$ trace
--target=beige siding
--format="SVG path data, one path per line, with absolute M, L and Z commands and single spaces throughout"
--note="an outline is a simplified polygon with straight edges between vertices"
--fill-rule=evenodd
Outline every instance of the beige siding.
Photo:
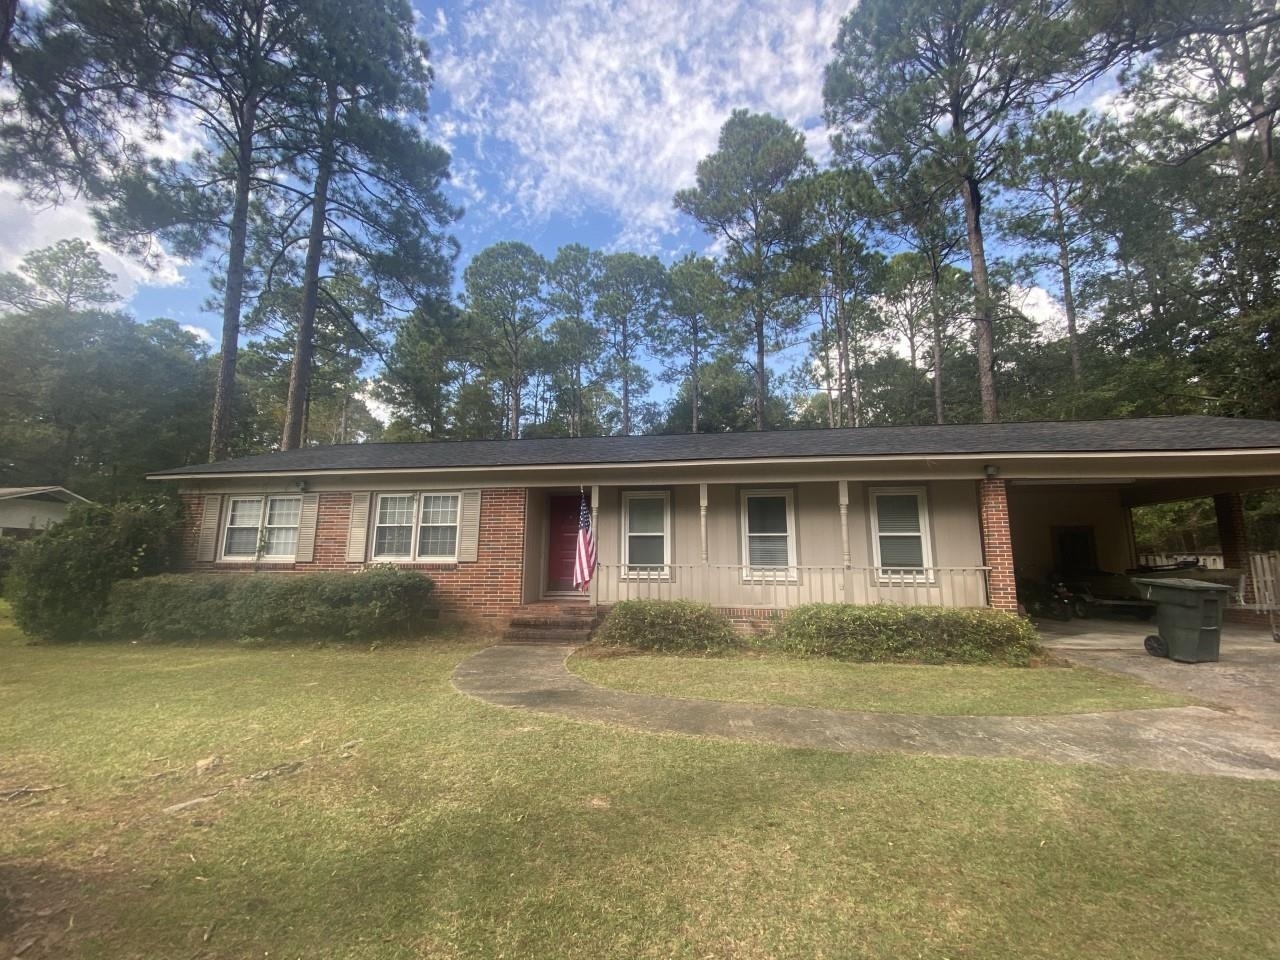
M 526 532 L 524 545 L 523 578 L 522 590 L 524 602 L 532 602 L 541 597 L 544 585 L 546 562 L 546 542 L 547 496 L 543 491 L 534 490 L 529 492 L 526 506 Z
M 598 540 L 602 576 L 611 582 L 599 585 L 606 600 L 631 595 L 654 595 L 654 588 L 633 585 L 621 578 L 621 494 L 631 490 L 664 490 L 672 496 L 670 557 L 674 569 L 662 580 L 671 596 L 691 596 L 699 591 L 699 583 L 714 581 L 715 595 L 704 598 L 719 606 L 769 606 L 783 591 L 749 582 L 729 568 L 742 565 L 741 493 L 745 490 L 786 490 L 793 497 L 798 574 L 789 582 L 791 595 L 825 599 L 843 598 L 846 580 L 857 595 L 848 597 L 864 603 L 875 597 L 913 602 L 950 602 L 952 594 L 944 598 L 940 585 L 928 591 L 889 590 L 877 582 L 862 583 L 869 575 L 844 573 L 838 483 L 830 480 L 785 484 L 709 484 L 708 489 L 708 565 L 719 572 L 707 573 L 697 568 L 701 563 L 699 489 L 696 484 L 606 487 L 600 489 Z M 925 487 L 928 499 L 932 565 L 945 567 L 981 567 L 976 485 L 971 479 L 912 485 Z M 850 566 L 869 567 L 874 563 L 868 517 L 870 487 L 896 484 L 849 482 Z M 981 575 L 973 572 L 966 581 L 966 602 L 982 602 Z
M 982 564 L 981 535 L 980 531 L 977 484 L 970 481 L 936 482 L 926 485 L 929 492 L 931 528 L 935 564 L 939 566 L 978 566 Z
M 708 485 L 708 562 L 715 564 L 738 564 L 742 560 L 740 499 L 742 490 L 786 490 L 792 492 L 796 518 L 796 558 L 799 566 L 834 566 L 842 564 L 838 486 L 835 482 L 812 482 L 787 485 Z M 934 565 L 943 566 L 981 566 L 981 546 L 978 522 L 976 485 L 971 481 L 939 481 L 921 485 L 927 492 Z M 695 484 L 664 487 L 601 487 L 598 540 L 601 563 L 614 564 L 621 562 L 621 491 L 663 489 L 672 494 L 672 563 L 680 564 L 700 563 L 700 528 L 699 489 Z M 869 490 L 887 484 L 849 482 L 849 516 L 851 565 L 868 566 L 874 564 L 869 519 Z
M 597 554 L 599 563 L 603 565 L 611 565 L 620 563 L 620 488 L 612 487 L 600 487 L 599 492 L 599 504 L 597 514 Z
M 1021 486 L 1013 483 L 1009 490 L 1010 519 L 1015 567 L 1020 575 L 1039 579 L 1051 573 L 1056 565 L 1053 541 L 1053 527 L 1082 526 L 1093 528 L 1099 568 L 1119 573 L 1133 565 L 1127 514 L 1122 501 L 1122 487 L 1090 484 Z
M 26 530 L 42 530 L 65 519 L 68 509 L 68 504 L 57 502 L 51 502 L 22 498 L 14 498 L 0 502 L 0 528 Z
M 923 484 L 870 483 L 850 483 L 849 508 L 850 541 L 853 567 L 874 565 L 871 522 L 871 489 L 887 486 L 902 486 L 924 488 L 928 503 L 932 563 L 937 566 L 980 566 L 982 562 L 981 537 L 979 526 L 976 483 L 969 481 L 939 481 Z

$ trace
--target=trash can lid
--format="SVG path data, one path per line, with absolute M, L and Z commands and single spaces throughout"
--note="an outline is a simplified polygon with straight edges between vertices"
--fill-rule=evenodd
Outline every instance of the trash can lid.
M 1131 582 L 1145 586 L 1160 587 L 1168 587 L 1181 590 L 1230 592 L 1232 588 L 1227 585 L 1186 578 L 1133 578 Z

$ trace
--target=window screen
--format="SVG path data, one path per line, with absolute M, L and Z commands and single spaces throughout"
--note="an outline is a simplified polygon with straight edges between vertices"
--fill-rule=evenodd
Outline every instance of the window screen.
M 887 568 L 922 568 L 926 566 L 924 535 L 922 523 L 921 496 L 917 493 L 884 493 L 875 495 L 876 528 L 879 566 Z
M 784 494 L 749 495 L 745 498 L 747 559 L 748 566 L 754 568 L 773 568 L 789 566 L 791 553 L 788 497 Z
M 667 500 L 665 494 L 649 495 L 627 495 L 625 499 L 625 518 L 626 530 L 624 563 L 630 568 L 659 568 L 665 566 L 667 559 L 666 528 Z

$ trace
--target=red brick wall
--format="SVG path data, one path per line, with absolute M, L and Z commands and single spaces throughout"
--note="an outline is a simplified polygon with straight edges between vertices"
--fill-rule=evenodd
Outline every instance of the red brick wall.
M 402 564 L 407 568 L 423 571 L 433 579 L 442 611 L 466 618 L 505 619 L 522 604 L 526 490 L 519 488 L 496 488 L 482 490 L 477 562 L 437 564 Z M 225 572 L 300 572 L 324 570 L 359 570 L 364 564 L 346 562 L 346 550 L 352 498 L 348 492 L 320 493 L 318 500 L 314 563 L 251 563 L 197 562 L 196 553 L 204 498 L 202 494 L 181 494 L 184 510 L 180 541 L 180 569 L 184 571 Z
M 1018 607 L 1009 520 L 1006 485 L 1002 478 L 985 478 L 979 482 L 980 524 L 984 565 L 989 567 L 988 580 L 989 603 L 992 608 L 1016 612 Z
M 1238 492 L 1214 495 L 1214 504 L 1220 545 L 1222 550 L 1224 566 L 1241 570 L 1248 575 L 1250 568 L 1250 558 L 1242 497 Z M 1248 603 L 1256 602 L 1250 579 L 1246 575 L 1243 602 Z
M 183 572 L 195 570 L 198 565 L 196 560 L 199 532 L 204 500 L 204 494 L 181 493 L 179 497 L 182 507 L 182 517 L 180 522 L 179 545 L 177 568 Z

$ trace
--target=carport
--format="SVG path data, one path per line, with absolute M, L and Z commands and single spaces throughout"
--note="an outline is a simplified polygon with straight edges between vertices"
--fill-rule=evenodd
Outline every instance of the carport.
M 1206 497 L 1213 499 L 1225 571 L 1214 571 L 1212 579 L 1232 586 L 1232 604 L 1257 607 L 1264 599 L 1249 579 L 1250 559 L 1242 500 L 1245 492 L 1280 487 L 1280 477 L 1273 475 L 1215 476 L 1136 476 L 1122 477 L 1077 477 L 1069 479 L 1011 478 L 1007 480 L 1011 544 L 1015 568 L 1020 576 L 1040 581 L 1055 573 L 1069 579 L 1088 571 L 1106 571 L 1121 574 L 1138 566 L 1131 511 L 1135 507 Z M 1166 466 L 1157 462 L 1146 469 Z

